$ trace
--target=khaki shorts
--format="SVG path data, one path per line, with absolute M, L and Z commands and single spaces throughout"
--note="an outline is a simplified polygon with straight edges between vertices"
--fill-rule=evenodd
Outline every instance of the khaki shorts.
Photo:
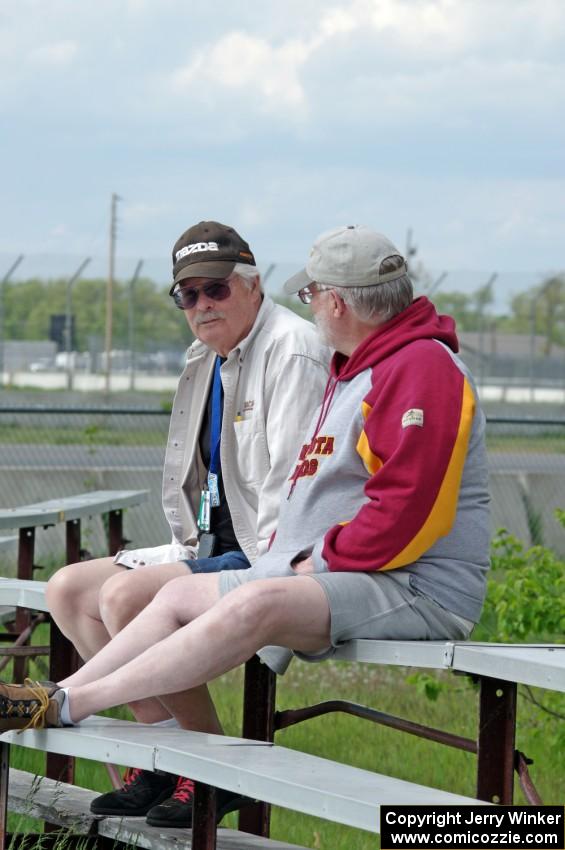
M 330 657 L 341 643 L 354 639 L 407 640 L 466 640 L 475 624 L 445 609 L 431 599 L 414 591 L 410 585 L 410 574 L 399 570 L 383 572 L 333 572 L 315 573 L 310 576 L 322 586 L 328 600 L 331 622 L 330 634 L 331 644 L 326 650 L 313 656 L 295 651 L 296 656 L 309 661 L 319 661 Z M 279 647 L 266 647 L 258 652 L 262 660 L 277 673 L 284 672 L 293 654 L 290 650 Z M 220 574 L 219 590 L 222 595 L 254 578 L 254 569 L 225 572 Z M 286 578 L 291 581 L 293 576 L 286 574 Z

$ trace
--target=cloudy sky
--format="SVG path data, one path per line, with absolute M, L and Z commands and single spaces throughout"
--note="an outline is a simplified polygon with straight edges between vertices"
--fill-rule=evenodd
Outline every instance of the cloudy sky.
M 514 287 L 565 267 L 565 3 L 561 0 L 221 0 L 0 0 L 0 141 L 1 147 L 0 276 L 20 252 L 26 256 L 19 273 L 24 276 L 38 259 L 66 274 L 84 255 L 105 258 L 111 192 L 119 193 L 118 266 L 126 275 L 140 257 L 156 275 L 167 279 L 170 246 L 185 227 L 205 217 L 233 223 L 249 240 L 263 268 L 273 261 L 284 271 L 300 265 L 315 234 L 336 224 L 362 222 L 386 232 L 403 249 L 411 227 L 419 261 L 434 275 L 449 269 L 444 288 L 483 283 L 493 270 L 499 273 L 500 298 Z

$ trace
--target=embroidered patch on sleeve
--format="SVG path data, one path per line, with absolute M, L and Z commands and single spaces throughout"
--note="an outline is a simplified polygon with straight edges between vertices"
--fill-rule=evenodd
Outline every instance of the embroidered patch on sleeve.
M 402 427 L 405 428 L 409 426 L 416 426 L 423 427 L 424 423 L 424 411 L 421 409 L 409 409 L 403 414 L 401 422 Z

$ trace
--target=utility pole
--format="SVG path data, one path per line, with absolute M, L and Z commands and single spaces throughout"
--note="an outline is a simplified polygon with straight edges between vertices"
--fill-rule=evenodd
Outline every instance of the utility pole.
M 431 297 L 434 292 L 439 288 L 448 275 L 448 271 L 443 271 L 431 285 L 426 293 L 427 297 Z
M 139 276 L 144 261 L 140 259 L 137 264 L 133 276 L 128 285 L 128 336 L 129 358 L 130 365 L 129 370 L 129 388 L 131 392 L 135 389 L 135 320 L 135 304 L 134 299 L 135 289 L 135 284 Z
M 111 200 L 110 235 L 109 254 L 109 267 L 107 284 L 106 303 L 105 350 L 106 363 L 105 364 L 105 387 L 106 393 L 110 393 L 111 383 L 111 362 L 112 340 L 113 300 L 114 267 L 115 257 L 116 229 L 116 217 L 117 203 L 120 199 L 116 193 L 112 193 Z
M 268 266 L 268 267 L 265 273 L 262 277 L 261 284 L 262 282 L 263 288 L 264 287 L 267 281 L 276 268 L 276 264 L 272 263 Z
M 406 248 L 405 259 L 408 265 L 411 258 L 416 255 L 417 251 L 417 247 L 412 241 L 412 235 L 413 233 L 412 228 L 408 228 L 407 232 L 406 241 Z
M 4 312 L 5 290 L 5 285 L 8 281 L 23 259 L 23 255 L 19 255 L 18 257 L 3 277 L 0 283 L 0 390 L 3 386 L 4 360 Z
M 72 287 L 74 283 L 81 275 L 84 269 L 90 263 L 90 258 L 87 257 L 67 282 L 66 293 L 66 300 L 65 323 L 64 333 L 66 357 L 67 383 L 67 389 L 72 391 L 73 387 L 74 361 L 71 366 L 72 336 Z

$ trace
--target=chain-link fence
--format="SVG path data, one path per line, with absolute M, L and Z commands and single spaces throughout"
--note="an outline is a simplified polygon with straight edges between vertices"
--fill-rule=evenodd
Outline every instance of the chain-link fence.
M 149 489 L 152 495 L 147 503 L 125 512 L 125 533 L 135 546 L 146 546 L 169 541 L 169 530 L 161 508 L 161 477 L 168 426 L 168 412 L 159 409 L 137 408 L 57 408 L 12 406 L 0 409 L 0 472 L 2 484 L 1 506 L 9 508 L 97 489 Z M 488 440 L 494 529 L 504 527 L 528 543 L 542 543 L 565 555 L 565 535 L 554 517 L 555 508 L 565 507 L 565 420 L 553 418 L 535 420 L 493 416 L 488 421 Z M 61 562 L 64 545 L 62 528 L 50 528 L 38 534 L 37 551 L 39 562 Z M 94 555 L 105 553 L 105 538 L 100 517 L 84 523 L 83 542 Z M 5 570 L 13 570 L 15 543 L 12 551 L 0 551 L 0 563 Z
M 561 555 L 565 555 L 565 533 L 555 517 L 555 509 L 565 507 L 565 418 L 523 418 L 490 416 L 487 420 L 487 442 L 490 472 L 490 488 L 492 500 L 493 529 L 505 528 L 528 544 L 542 544 L 552 548 Z
M 2 484 L 2 506 L 8 508 L 93 490 L 150 490 L 149 502 L 125 512 L 124 527 L 126 537 L 135 545 L 149 545 L 168 541 L 170 533 L 161 508 L 161 479 L 169 416 L 167 412 L 159 409 L 128 409 L 17 407 L 0 409 L 0 472 Z M 38 533 L 36 543 L 37 561 L 42 564 L 60 563 L 64 549 L 64 529 L 62 525 Z M 102 519 L 95 517 L 83 522 L 83 546 L 94 555 L 106 554 L 106 539 Z M 13 551 L 0 551 L 0 561 L 5 568 L 13 559 Z
M 34 387 L 44 389 L 120 392 L 173 390 L 191 336 L 185 321 L 168 296 L 171 280 L 169 258 L 151 259 L 117 258 L 112 287 L 108 287 L 106 256 L 40 255 L 13 256 L 0 253 L 0 387 Z M 440 310 L 456 317 L 462 355 L 488 400 L 518 402 L 565 404 L 565 275 L 551 278 L 552 290 L 544 291 L 540 275 L 527 273 L 448 270 L 439 275 L 412 262 L 411 266 L 416 294 L 429 294 Z M 301 262 L 258 262 L 265 290 L 274 298 L 282 299 L 284 281 L 300 268 Z M 285 299 L 289 306 L 309 317 L 310 313 L 296 297 Z

